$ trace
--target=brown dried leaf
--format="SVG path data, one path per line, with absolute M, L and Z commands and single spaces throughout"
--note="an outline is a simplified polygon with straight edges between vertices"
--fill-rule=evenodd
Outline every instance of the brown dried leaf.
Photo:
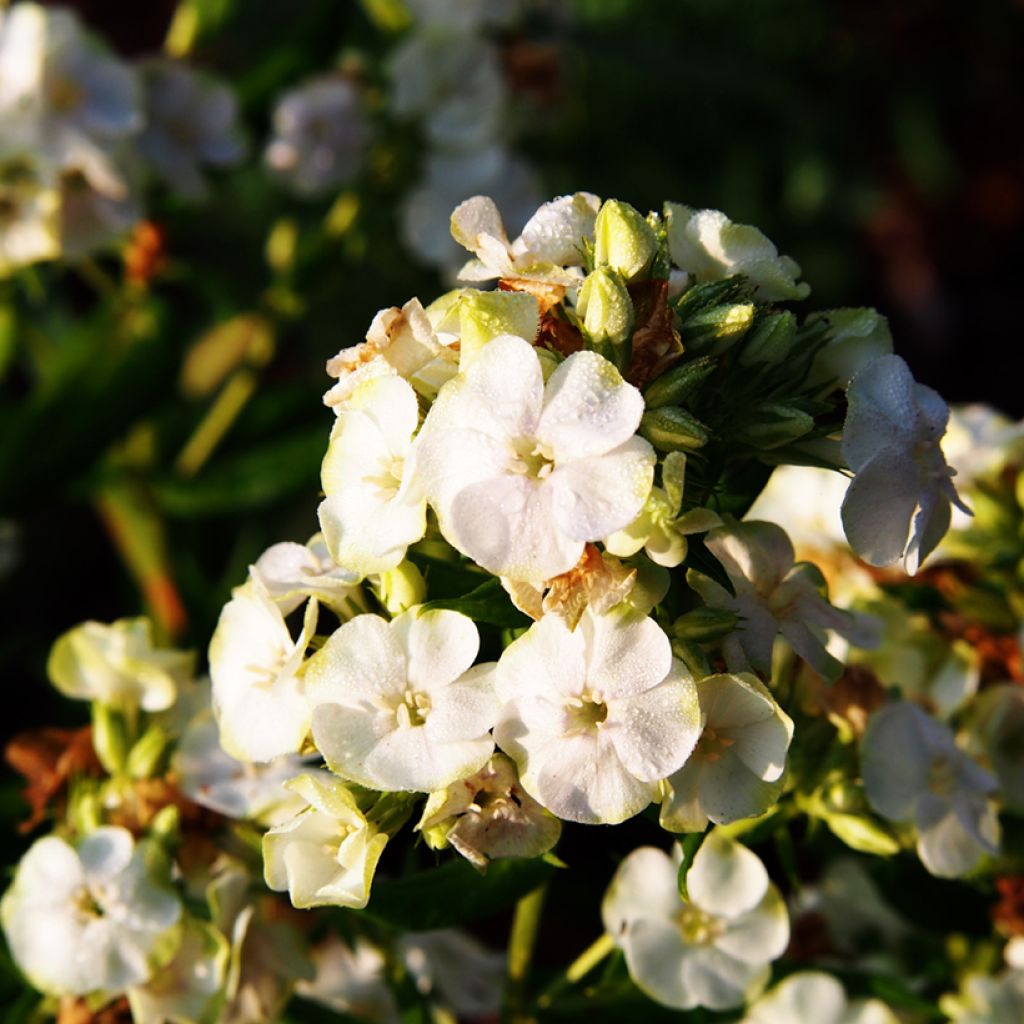
M 630 364 L 625 378 L 638 388 L 642 388 L 668 370 L 683 355 L 683 347 L 674 323 L 674 315 L 668 304 L 668 281 L 661 278 L 632 283 L 627 286 L 634 306 L 635 318 Z

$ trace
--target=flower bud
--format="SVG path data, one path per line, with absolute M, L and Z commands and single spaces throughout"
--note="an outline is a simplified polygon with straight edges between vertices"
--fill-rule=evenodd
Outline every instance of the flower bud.
M 734 439 L 761 449 L 770 449 L 777 448 L 796 440 L 810 432 L 814 426 L 814 420 L 808 413 L 791 406 L 771 403 L 760 406 L 749 421 L 736 427 L 733 432 Z
M 112 775 L 120 774 L 125 766 L 128 751 L 126 729 L 123 716 L 110 705 L 97 701 L 92 704 L 93 745 L 97 756 L 106 771 Z
M 176 842 L 179 835 L 181 817 L 179 808 L 172 803 L 160 809 L 151 820 L 148 830 L 151 836 L 163 842 Z
M 294 266 L 299 234 L 296 221 L 291 218 L 280 218 L 273 226 L 267 238 L 265 253 L 267 262 L 271 269 L 280 274 L 286 273 L 291 270 Z
M 407 559 L 394 569 L 380 574 L 376 588 L 378 598 L 392 616 L 398 615 L 415 605 L 421 603 L 426 595 L 426 583 L 418 567 Z
M 127 756 L 127 771 L 132 778 L 139 779 L 147 778 L 157 774 L 167 748 L 169 738 L 163 727 L 153 724 L 132 747 Z
M 764 318 L 759 322 L 746 339 L 738 358 L 741 365 L 749 367 L 758 364 L 776 365 L 785 361 L 791 350 L 796 337 L 796 318 L 793 313 L 785 311 Z
M 735 630 L 739 622 L 739 617 L 731 611 L 704 606 L 694 609 L 678 617 L 673 624 L 671 633 L 679 639 L 696 643 L 711 643 L 722 639 Z
M 498 336 L 508 334 L 523 338 L 532 343 L 539 329 L 539 307 L 536 299 L 527 293 L 499 291 L 485 292 L 467 290 L 462 296 L 459 307 L 460 323 L 460 372 L 465 370 L 484 346 Z
M 595 243 L 594 257 L 595 267 L 607 266 L 618 272 L 628 281 L 638 278 L 648 270 L 657 254 L 658 244 L 654 231 L 641 214 L 629 204 L 616 200 L 608 200 L 602 206 L 596 218 L 594 233 Z
M 719 305 L 695 314 L 683 320 L 680 327 L 680 334 L 686 349 L 692 352 L 700 351 L 713 355 L 721 354 L 741 339 L 754 323 L 755 307 L 751 302 Z
M 649 409 L 679 404 L 688 398 L 714 371 L 717 364 L 713 357 L 704 356 L 675 367 L 652 382 L 644 392 L 645 403 Z
M 602 267 L 587 276 L 580 290 L 577 307 L 578 311 L 583 318 L 583 326 L 595 349 L 600 352 L 609 347 L 613 349 L 623 346 L 629 340 L 634 320 L 634 311 L 632 301 L 620 275 L 612 270 Z
M 710 436 L 707 427 L 685 410 L 679 407 L 672 406 L 646 411 L 641 418 L 639 433 L 660 451 L 691 451 L 703 447 L 708 441 Z

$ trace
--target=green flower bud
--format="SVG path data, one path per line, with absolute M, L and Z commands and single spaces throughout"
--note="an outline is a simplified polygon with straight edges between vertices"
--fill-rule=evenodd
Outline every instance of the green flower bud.
M 692 352 L 700 351 L 713 355 L 718 355 L 730 348 L 743 337 L 753 324 L 756 308 L 751 302 L 716 306 L 685 319 L 680 325 L 680 334 L 685 348 Z
M 641 418 L 639 433 L 660 451 L 691 451 L 701 448 L 708 442 L 710 435 L 707 427 L 685 410 L 678 407 L 672 406 L 646 411 Z
M 510 334 L 532 342 L 536 336 L 539 328 L 539 307 L 536 299 L 527 293 L 499 291 L 485 292 L 467 290 L 463 295 L 459 306 L 460 322 L 460 371 L 464 371 L 484 346 L 499 335 Z
M 644 392 L 645 403 L 649 409 L 679 404 L 687 399 L 714 371 L 717 365 L 714 357 L 704 356 L 676 366 L 652 382 Z
M 735 630 L 739 622 L 739 618 L 734 612 L 705 606 L 691 610 L 676 619 L 672 627 L 672 634 L 679 639 L 696 643 L 711 643 L 722 639 Z
M 814 428 L 814 419 L 807 413 L 795 407 L 772 403 L 763 405 L 757 408 L 750 420 L 734 428 L 733 435 L 737 441 L 762 449 L 771 449 L 783 446 L 804 436 Z
M 712 667 L 706 654 L 696 643 L 680 639 L 672 639 L 671 646 L 673 654 L 681 660 L 695 678 L 699 679 L 712 673 Z
M 273 226 L 267 239 L 266 246 L 266 259 L 269 266 L 277 273 L 286 273 L 294 267 L 299 234 L 296 221 L 291 218 L 280 218 Z
M 594 237 L 595 241 L 594 261 L 597 267 L 606 266 L 618 272 L 628 281 L 641 277 L 650 267 L 657 253 L 658 242 L 654 231 L 643 216 L 632 205 L 616 200 L 608 200 L 602 206 L 596 218 Z
M 97 701 L 92 704 L 93 745 L 98 758 L 106 771 L 113 776 L 119 774 L 124 770 L 128 751 L 127 732 L 123 715 L 111 706 Z
M 449 844 L 447 837 L 448 833 L 455 822 L 455 817 L 444 821 L 432 827 L 422 830 L 421 834 L 428 847 L 433 850 L 443 850 L 448 848 Z
M 127 756 L 127 771 L 130 776 L 137 779 L 148 778 L 158 774 L 160 766 L 168 747 L 169 738 L 163 727 L 153 724 L 132 747 Z
M 758 364 L 776 365 L 784 362 L 789 355 L 796 337 L 797 324 L 795 314 L 785 311 L 763 318 L 749 334 L 739 354 L 738 360 L 741 365 L 749 367 Z
M 608 348 L 621 348 L 629 339 L 633 328 L 634 312 L 632 301 L 620 275 L 613 270 L 601 267 L 589 274 L 582 285 L 579 295 L 577 309 L 583 320 L 583 326 L 595 349 L 600 352 Z
M 394 569 L 380 574 L 375 590 L 378 598 L 392 616 L 397 616 L 409 608 L 422 602 L 426 595 L 426 583 L 419 569 L 413 562 L 406 560 Z
M 180 832 L 180 812 L 177 806 L 169 804 L 156 813 L 150 823 L 148 830 L 151 836 L 164 842 L 176 842 Z

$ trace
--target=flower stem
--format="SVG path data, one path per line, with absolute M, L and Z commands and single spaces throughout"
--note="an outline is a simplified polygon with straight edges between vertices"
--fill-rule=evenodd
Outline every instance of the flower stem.
M 179 475 L 188 478 L 196 475 L 220 443 L 255 392 L 258 380 L 256 372 L 247 366 L 237 371 L 225 386 L 178 456 L 175 467 Z
M 569 987 L 577 983 L 612 952 L 616 949 L 614 941 L 610 933 L 605 933 L 575 959 L 563 975 L 550 985 L 541 995 L 538 1000 L 538 1005 L 543 1008 L 550 1006 L 556 996 Z
M 542 885 L 521 898 L 516 905 L 510 934 L 505 999 L 506 1012 L 505 1019 L 509 1024 L 527 1019 L 524 1015 L 526 981 L 535 948 L 546 892 L 546 885 Z

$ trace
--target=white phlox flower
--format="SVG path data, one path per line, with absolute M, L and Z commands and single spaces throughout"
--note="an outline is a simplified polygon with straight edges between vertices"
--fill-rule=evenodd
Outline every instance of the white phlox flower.
M 699 679 L 696 684 L 704 728 L 696 747 L 683 767 L 666 781 L 660 823 L 670 831 L 703 831 L 709 820 L 721 825 L 763 813 L 775 802 L 781 792 L 787 752 L 793 736 L 793 723 L 764 685 L 754 676 L 719 674 Z
M 404 559 L 408 546 L 423 537 L 426 529 L 426 499 L 412 459 L 412 439 L 418 425 L 419 409 L 416 394 L 408 383 L 396 376 L 386 376 L 360 384 L 336 420 L 321 471 L 322 488 L 326 496 L 317 513 L 330 556 L 345 569 L 360 576 L 389 571 Z
M 942 538 L 950 525 L 952 503 L 968 513 L 956 492 L 940 443 L 949 417 L 948 406 L 934 390 L 915 382 L 905 362 L 893 354 L 876 359 L 861 369 L 851 381 L 847 393 L 848 409 L 843 431 L 842 452 L 854 475 L 842 507 L 843 525 L 853 550 L 872 565 L 892 565 L 902 557 L 911 575 Z
M 892 354 L 893 342 L 887 319 L 872 308 L 840 308 L 816 313 L 807 318 L 808 325 L 822 321 L 828 325 L 828 340 L 817 353 L 808 375 L 808 383 L 816 385 L 831 382 L 845 388 L 860 369 L 877 357 Z
M 370 141 L 370 130 L 357 87 L 344 77 L 322 76 L 311 80 L 283 94 L 276 104 L 272 117 L 274 134 L 265 151 L 265 162 L 287 185 L 300 195 L 313 196 L 321 195 L 354 179 L 359 172 Z
M 142 62 L 139 68 L 144 94 L 145 126 L 138 140 L 139 150 L 153 170 L 168 187 L 186 198 L 201 199 L 207 195 L 208 187 L 203 171 L 205 166 L 227 167 L 239 162 L 246 147 L 238 123 L 238 109 L 234 94 L 228 86 L 181 63 L 163 58 L 151 58 Z
M 401 956 L 420 993 L 429 996 L 433 1002 L 441 1004 L 459 1020 L 472 1020 L 496 1016 L 500 1011 L 507 964 L 507 954 L 489 949 L 468 933 L 454 928 L 408 933 L 400 938 L 398 945 Z
M 826 650 L 827 631 L 835 632 L 858 646 L 870 646 L 876 642 L 874 622 L 833 607 L 821 593 L 825 583 L 819 571 L 809 563 L 795 563 L 794 547 L 783 529 L 773 523 L 748 521 L 740 523 L 732 522 L 709 532 L 704 543 L 720 562 L 733 585 L 736 595 L 731 595 L 721 585 L 693 570 L 688 575 L 688 581 L 709 606 L 734 612 L 742 618 L 735 631 L 724 640 L 723 649 L 730 671 L 743 671 L 751 668 L 765 676 L 770 674 L 773 644 L 780 632 L 796 653 L 821 675 L 831 678 L 837 677 L 842 665 Z
M 969 486 L 980 478 L 991 477 L 999 473 L 1008 461 L 1024 453 L 1024 421 L 1013 421 L 992 407 L 981 403 L 951 407 L 947 430 L 940 441 L 943 453 L 949 465 L 955 470 L 957 480 L 961 488 Z
M 12 957 L 35 988 L 46 993 L 80 995 L 103 991 L 117 992 L 145 982 L 174 955 L 180 938 L 181 902 L 165 880 L 167 871 L 158 850 L 147 844 L 136 845 L 127 829 L 108 826 L 95 829 L 74 847 L 54 835 L 36 841 L 21 860 L 13 882 L 0 903 L 0 915 Z
M 673 658 L 668 637 L 652 619 L 613 613 L 599 617 L 588 611 L 573 632 L 557 616 L 545 616 L 503 652 L 496 671 L 498 689 L 505 706 L 494 734 L 498 746 L 516 762 L 523 789 L 561 819 L 592 824 L 615 824 L 633 816 L 658 797 L 659 782 L 679 769 L 694 749 L 700 730 L 700 709 L 694 682 L 682 663 Z
M 606 931 L 624 953 L 631 978 L 647 996 L 676 1010 L 702 1006 L 717 1010 L 738 1006 L 763 988 L 770 975 L 769 963 L 783 954 L 789 940 L 789 920 L 785 904 L 758 857 L 752 852 L 716 830 L 707 835 L 685 876 L 689 899 L 685 902 L 679 892 L 678 875 L 682 854 L 677 844 L 671 856 L 652 846 L 636 849 L 620 864 L 601 906 Z
M 299 981 L 295 991 L 304 998 L 318 1003 L 349 1018 L 380 1024 L 398 1024 L 401 1018 L 397 1001 L 386 980 L 386 959 L 381 950 L 362 937 L 358 937 L 351 946 L 333 934 L 310 952 L 316 971 L 313 981 Z
M 940 1008 L 953 1024 L 1016 1024 L 1024 1018 L 1024 969 L 1008 969 L 993 977 L 980 974 L 971 974 L 964 980 L 960 993 L 943 997 L 940 1001 Z
M 544 203 L 527 222 L 518 238 L 509 242 L 498 208 L 490 197 L 477 195 L 460 204 L 451 215 L 451 229 L 454 239 L 477 257 L 462 268 L 458 277 L 465 281 L 485 281 L 497 278 L 534 280 L 570 287 L 581 283 L 585 239 L 592 241 L 600 200 L 590 193 L 579 192 Z
M 169 1022 L 210 1020 L 218 1007 L 228 968 L 230 946 L 225 936 L 210 923 L 196 918 L 188 918 L 184 921 L 181 941 L 174 958 L 144 985 L 129 988 L 127 992 L 133 1024 L 165 1024 Z
M 492 680 L 492 665 L 473 666 L 480 645 L 476 624 L 468 617 L 450 610 L 422 610 L 416 606 L 389 622 L 376 615 L 359 615 L 341 626 L 310 660 L 304 678 L 313 713 L 313 739 L 332 770 L 343 777 L 377 791 L 433 792 L 478 771 L 495 749 L 490 731 L 500 711 Z
M 1019 814 L 1024 812 L 1024 693 L 1016 682 L 987 686 L 971 704 L 967 726 L 967 746 L 971 752 L 982 757 L 998 778 L 1000 799 L 1007 808 Z
M 59 194 L 53 183 L 43 180 L 34 162 L 23 156 L 0 158 L 0 277 L 5 277 L 18 268 L 40 261 L 56 258 L 60 252 L 59 215 Z
M 708 509 L 694 508 L 685 513 L 681 512 L 685 483 L 686 456 L 679 451 L 667 454 L 662 464 L 662 484 L 653 488 L 642 511 L 636 520 L 626 528 L 605 538 L 604 546 L 612 554 L 622 557 L 632 556 L 642 549 L 656 564 L 670 568 L 678 566 L 685 560 L 688 549 L 687 536 L 705 532 L 721 524 L 720 516 Z
M 311 715 L 300 672 L 307 646 L 315 631 L 318 609 L 316 599 L 308 602 L 300 635 L 293 640 L 280 608 L 255 578 L 232 591 L 232 597 L 222 610 L 209 647 L 209 661 L 214 711 L 219 725 L 221 745 L 235 760 L 267 762 L 280 755 L 299 752 L 308 734 Z
M 250 568 L 250 574 L 265 590 L 286 617 L 311 597 L 340 617 L 346 618 L 365 609 L 365 599 L 359 587 L 357 574 L 338 565 L 331 557 L 322 534 L 315 534 L 305 546 L 292 542 L 280 542 L 269 547 Z
M 110 159 L 110 149 L 135 134 L 142 125 L 138 85 L 133 70 L 110 54 L 82 25 L 72 10 L 48 8 L 34 3 L 19 3 L 10 8 L 0 21 L 0 119 L 5 125 L 5 145 L 36 153 L 55 169 L 78 168 L 96 190 L 115 198 L 123 195 L 124 185 L 121 175 Z
M 417 443 L 417 468 L 444 535 L 453 546 L 496 575 L 541 583 L 576 566 L 587 542 L 600 539 L 634 521 L 651 489 L 655 457 L 651 445 L 634 434 L 643 411 L 643 398 L 606 359 L 592 352 L 577 352 L 558 366 L 545 385 L 536 349 L 519 337 L 503 336 L 486 345 L 469 368 L 444 387 L 426 420 Z
M 898 1019 L 884 1003 L 874 998 L 849 1001 L 841 983 L 829 974 L 818 971 L 800 971 L 788 977 L 756 1001 L 748 1010 L 740 1024 L 898 1024 Z
M 57 639 L 50 653 L 47 668 L 50 680 L 61 693 L 70 698 L 104 703 L 129 712 L 139 708 L 148 712 L 162 711 L 174 704 L 180 688 L 191 680 L 195 662 L 194 652 L 154 647 L 151 622 L 145 618 L 119 620 L 111 624 L 89 621 L 73 628 Z
M 210 707 L 200 711 L 185 729 L 173 755 L 172 766 L 180 789 L 195 802 L 218 813 L 234 819 L 253 819 L 272 826 L 296 814 L 305 805 L 301 797 L 284 785 L 303 770 L 306 762 L 295 754 L 285 754 L 261 765 L 239 761 L 229 755 L 221 745 L 219 728 Z
M 270 829 L 263 837 L 264 875 L 271 890 L 288 892 L 293 904 L 300 908 L 329 905 L 361 908 L 366 906 L 377 863 L 388 840 L 387 833 L 378 831 L 366 818 L 348 789 L 338 781 L 314 773 L 295 777 L 288 786 L 308 802 L 308 807 L 290 820 Z
M 788 256 L 780 255 L 774 244 L 756 227 L 734 223 L 718 210 L 694 210 L 681 204 L 667 203 L 665 207 L 669 250 L 673 264 L 698 282 L 716 281 L 743 274 L 755 286 L 758 297 L 765 301 L 780 301 L 805 298 L 810 292 L 809 284 L 796 282 L 800 275 L 800 266 Z
M 450 845 L 482 871 L 493 860 L 509 857 L 537 857 L 549 851 L 556 843 L 561 833 L 561 823 L 526 792 L 519 783 L 514 764 L 504 754 L 495 754 L 478 772 L 430 795 L 416 829 L 424 832 L 431 846 Z M 432 837 L 433 832 L 440 833 L 439 842 Z
M 1000 841 L 999 821 L 991 797 L 997 782 L 958 747 L 950 730 L 914 704 L 894 701 L 871 716 L 861 746 L 862 771 L 866 795 L 871 806 L 884 817 L 895 822 L 913 822 L 918 829 L 917 851 L 928 872 L 941 877 L 956 877 L 971 871 L 986 853 L 997 854 Z

